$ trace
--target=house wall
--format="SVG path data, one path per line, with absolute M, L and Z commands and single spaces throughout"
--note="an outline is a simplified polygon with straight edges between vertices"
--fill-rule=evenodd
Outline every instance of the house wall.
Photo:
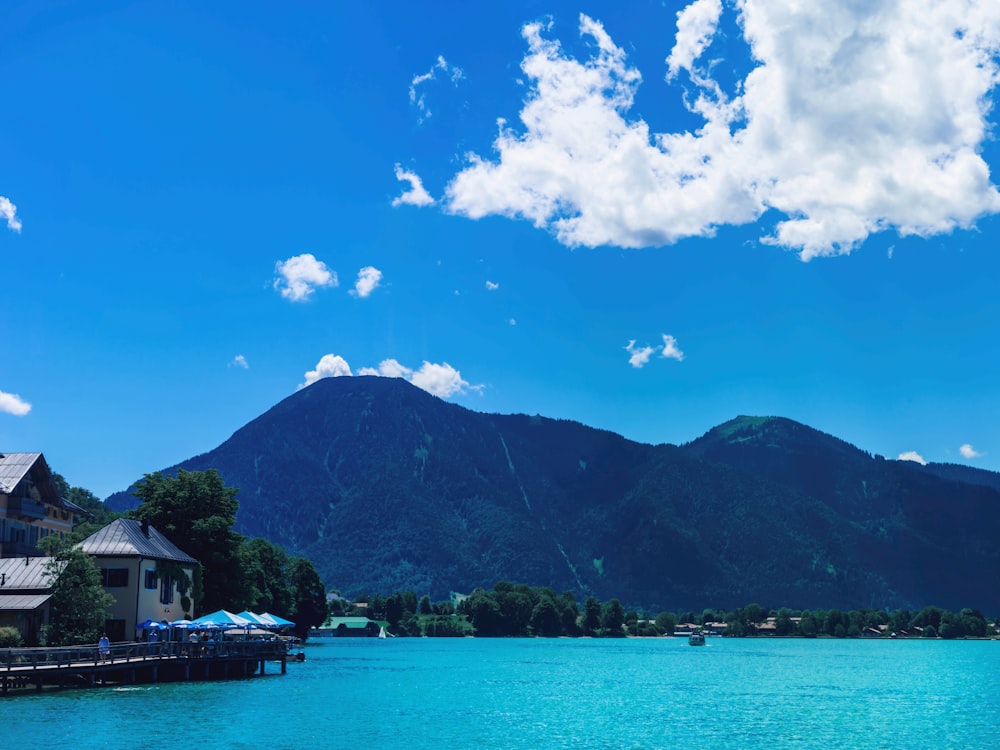
M 155 586 L 148 587 L 147 571 L 157 572 L 157 560 L 99 556 L 94 559 L 105 580 L 105 590 L 116 600 L 109 611 L 107 631 L 112 640 L 135 640 L 142 635 L 135 632 L 136 624 L 147 619 L 174 621 L 190 615 L 181 609 L 182 594 L 177 581 L 171 583 L 169 597 L 173 601 L 161 602 L 163 577 L 162 572 L 157 573 Z M 191 596 L 192 567 L 187 566 L 183 568 L 188 580 L 188 596 Z M 127 571 L 126 586 L 109 586 L 108 583 L 121 583 L 121 570 Z

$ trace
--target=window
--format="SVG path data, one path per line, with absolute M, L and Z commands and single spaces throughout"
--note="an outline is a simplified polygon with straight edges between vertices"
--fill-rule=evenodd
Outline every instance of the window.
M 145 588 L 148 590 L 155 590 L 158 585 L 158 577 L 155 569 L 147 569 L 145 572 Z
M 119 588 L 128 586 L 128 568 L 101 568 L 102 580 L 102 585 L 106 588 Z
M 189 580 L 187 575 L 182 575 L 180 579 L 177 580 L 177 590 L 181 595 L 185 595 L 187 593 L 189 585 Z
M 169 576 L 164 576 L 161 582 L 160 591 L 160 602 L 163 604 L 171 604 L 173 600 L 173 579 Z

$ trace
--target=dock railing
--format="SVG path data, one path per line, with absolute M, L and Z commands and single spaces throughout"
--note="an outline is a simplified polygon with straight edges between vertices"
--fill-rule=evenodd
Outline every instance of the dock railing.
M 125 642 L 111 644 L 106 655 L 102 655 L 97 645 L 86 645 L 55 647 L 12 648 L 0 649 L 0 672 L 19 671 L 87 665 L 116 664 L 162 660 L 226 658 L 233 659 L 282 659 L 288 650 L 283 642 L 271 640 L 223 640 L 214 642 L 195 641 Z

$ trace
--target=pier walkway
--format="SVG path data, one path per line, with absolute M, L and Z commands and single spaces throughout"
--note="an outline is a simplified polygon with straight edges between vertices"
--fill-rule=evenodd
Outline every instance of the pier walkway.
M 287 648 L 281 640 L 234 640 L 211 643 L 162 642 L 156 643 L 137 642 L 112 644 L 106 657 L 102 658 L 96 645 L 86 646 L 0 649 L 0 695 L 31 688 L 40 691 L 46 686 L 71 687 L 91 687 L 108 684 L 134 684 L 194 680 L 217 680 L 264 675 L 266 661 L 280 661 L 280 674 L 286 674 Z

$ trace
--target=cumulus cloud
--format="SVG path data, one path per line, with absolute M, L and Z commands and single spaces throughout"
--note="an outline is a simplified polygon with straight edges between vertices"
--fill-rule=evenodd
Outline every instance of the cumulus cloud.
M 674 336 L 666 334 L 662 334 L 663 346 L 661 352 L 661 357 L 665 358 L 674 359 L 681 362 L 684 358 L 684 354 L 679 348 L 676 340 Z
M 426 95 L 418 92 L 417 88 L 430 81 L 436 80 L 439 72 L 448 78 L 453 84 L 457 84 L 464 76 L 462 69 L 449 65 L 443 56 L 438 56 L 437 60 L 427 73 L 416 75 L 412 80 L 409 89 L 409 100 L 419 111 L 419 121 L 422 122 L 431 117 L 432 113 L 427 104 Z
M 653 355 L 659 352 L 659 357 L 680 361 L 684 360 L 684 354 L 680 349 L 674 336 L 667 334 L 662 334 L 663 346 L 637 345 L 636 340 L 630 340 L 625 348 L 630 354 L 629 363 L 633 368 L 640 369 L 648 363 Z
M 978 217 L 1000 212 L 1000 197 L 979 150 L 989 136 L 990 95 L 1000 80 L 1000 4 L 992 0 L 913 0 L 906 2 L 803 3 L 798 0 L 764 0 L 723 4 L 716 0 L 695 0 L 678 13 L 676 36 L 666 61 L 669 88 L 702 123 L 694 132 L 656 132 L 630 109 L 642 77 L 598 21 L 581 14 L 578 27 L 593 51 L 587 60 L 571 57 L 540 22 L 522 28 L 528 49 L 521 66 L 529 86 L 517 129 L 500 118 L 493 161 L 474 153 L 446 187 L 445 209 L 473 219 L 493 215 L 529 220 L 568 246 L 646 247 L 672 243 L 682 238 L 712 235 L 719 226 L 761 221 L 763 242 L 798 251 L 802 259 L 850 252 L 875 231 L 926 237 L 973 226 Z M 752 70 L 728 90 L 712 77 L 723 12 L 735 14 Z
M 425 361 L 415 370 L 402 364 L 395 359 L 390 358 L 380 362 L 377 368 L 369 367 L 361 367 L 356 374 L 360 376 L 368 375 L 401 378 L 437 397 L 445 398 L 471 390 L 480 392 L 482 385 L 473 386 L 463 379 L 459 371 L 447 363 L 436 364 Z M 352 376 L 352 372 L 347 362 L 339 355 L 327 354 L 320 361 L 315 370 L 305 373 L 306 381 L 298 387 L 305 387 L 324 377 Z
M 391 205 L 396 208 L 402 205 L 425 206 L 434 204 L 435 200 L 425 189 L 420 178 L 416 173 L 403 169 L 400 164 L 395 164 L 395 174 L 398 181 L 408 183 L 409 187 L 399 196 L 393 199 Z
M 228 365 L 238 367 L 244 369 L 248 369 L 249 365 L 247 360 L 244 355 L 238 353 Z
M 317 288 L 338 286 L 339 281 L 336 273 L 330 270 L 323 262 L 318 260 L 310 253 L 305 253 L 276 263 L 275 270 L 277 277 L 274 281 L 274 288 L 279 291 L 284 298 L 294 301 L 306 301 Z
M 305 381 L 299 386 L 299 390 L 323 378 L 349 376 L 353 375 L 347 361 L 342 357 L 331 353 L 323 356 L 317 364 L 316 369 L 305 372 Z
M 360 298 L 367 298 L 380 284 L 383 275 L 381 271 L 371 266 L 360 269 L 354 290 L 350 293 Z
M 633 368 L 640 369 L 650 360 L 651 356 L 655 353 L 656 349 L 651 346 L 637 346 L 635 340 L 630 340 L 624 349 L 630 353 L 629 363 Z
M 959 450 L 963 458 L 968 459 L 973 459 L 981 456 L 982 455 L 979 451 L 975 450 L 971 444 L 966 443 L 961 446 Z
M 12 231 L 20 233 L 23 225 L 16 215 L 16 206 L 6 197 L 0 195 L 0 219 L 6 219 L 7 227 Z
M 912 461 L 924 465 L 927 463 L 923 457 L 916 451 L 905 451 L 907 452 L 900 453 L 896 460 L 905 461 Z
M 494 291 L 499 288 L 499 284 L 488 280 L 486 282 L 486 289 L 490 291 Z
M 25 401 L 18 395 L 0 391 L 0 412 L 7 413 L 17 416 L 24 416 L 28 414 L 32 408 L 31 404 Z

